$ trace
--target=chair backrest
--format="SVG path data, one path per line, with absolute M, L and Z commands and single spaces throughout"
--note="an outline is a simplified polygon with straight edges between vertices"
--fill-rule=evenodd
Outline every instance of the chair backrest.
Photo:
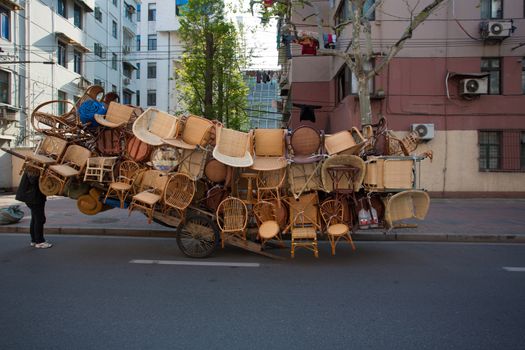
M 140 177 L 139 191 L 144 191 L 148 190 L 160 195 L 162 195 L 165 189 L 165 187 L 169 177 L 162 171 L 149 169 L 142 173 Z
M 290 209 L 289 211 L 290 217 L 290 224 L 291 228 L 298 227 L 312 226 L 319 227 L 318 208 L 318 197 L 317 192 L 311 192 L 313 193 L 304 194 L 300 196 L 296 201 L 292 199 L 288 201 Z
M 295 129 L 292 133 L 290 137 L 290 146 L 292 149 L 294 155 L 301 155 L 303 156 L 317 154 L 321 153 L 322 140 L 322 136 L 321 132 L 309 126 L 304 125 Z
M 284 180 L 286 176 L 286 168 L 282 168 L 277 170 L 261 171 L 257 172 L 257 188 L 273 188 L 282 187 Z
M 168 138 L 173 136 L 176 134 L 178 126 L 179 118 L 162 111 L 155 110 L 150 117 L 151 118 L 149 122 L 148 131 L 162 138 Z
M 205 146 L 209 140 L 211 130 L 213 126 L 213 122 L 205 118 L 193 115 L 189 115 L 186 120 L 182 134 L 182 140 L 188 144 L 192 145 L 196 145 Z
M 36 153 L 41 154 L 47 156 L 56 160 L 60 160 L 61 156 L 63 155 L 65 150 L 67 146 L 67 141 L 57 137 L 53 136 L 46 136 L 42 141 Z
M 335 224 L 344 223 L 344 208 L 342 202 L 338 200 L 330 199 L 332 200 L 327 200 L 320 204 L 320 211 L 322 219 L 326 226 L 330 226 Z
M 127 123 L 130 119 L 134 112 L 135 108 L 115 102 L 110 102 L 105 118 L 109 121 L 117 124 L 123 122 Z
M 258 225 L 262 224 L 263 222 L 270 221 L 277 221 L 276 209 L 274 204 L 270 202 L 264 201 L 259 201 L 254 205 L 252 209 Z
M 141 167 L 135 162 L 130 160 L 126 160 L 126 161 L 121 162 L 119 166 L 119 179 L 117 179 L 121 182 L 124 182 L 130 184 L 132 184 L 141 170 Z
M 74 168 L 81 172 L 84 168 L 88 160 L 91 155 L 91 151 L 88 149 L 78 145 L 71 145 L 67 147 L 67 148 L 62 159 L 61 164 L 66 164 L 73 168 Z
M 284 156 L 285 152 L 285 129 L 256 129 L 254 132 L 254 154 L 257 156 L 273 156 L 280 157 Z
M 186 208 L 190 205 L 193 198 L 196 190 L 196 186 L 195 182 L 190 176 L 181 173 L 177 173 L 169 178 L 164 193 L 164 201 L 166 205 L 182 210 Z
M 217 222 L 221 230 L 234 232 L 237 231 L 241 231 L 245 229 L 248 217 L 247 212 L 247 208 L 243 201 L 237 198 L 233 197 L 228 197 L 220 203 L 216 213 L 217 218 Z
M 357 153 L 360 149 L 359 145 L 363 143 L 365 140 L 361 133 L 357 128 L 354 127 L 350 130 L 344 130 L 329 136 L 325 137 L 325 148 L 328 154 L 331 155 L 339 153 L 348 150 L 353 150 L 352 154 L 353 153 Z
M 179 165 L 178 172 L 186 174 L 196 180 L 200 179 L 203 175 L 207 156 L 208 152 L 205 150 L 188 150 L 186 149 L 182 151 L 181 159 L 182 159 Z
M 87 87 L 83 94 L 77 101 L 75 104 L 76 108 L 78 109 L 85 101 L 90 100 L 94 100 L 99 101 L 103 98 L 104 88 L 98 85 L 92 85 L 88 87 Z
M 243 157 L 248 149 L 250 141 L 249 139 L 251 134 L 226 128 L 217 128 L 218 143 L 217 144 L 218 150 L 221 154 L 232 157 Z

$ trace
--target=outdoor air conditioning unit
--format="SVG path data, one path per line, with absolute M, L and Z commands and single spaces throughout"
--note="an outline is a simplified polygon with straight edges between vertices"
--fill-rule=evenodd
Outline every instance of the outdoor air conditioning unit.
M 486 40 L 502 40 L 510 36 L 513 30 L 512 21 L 498 20 L 500 21 L 494 20 L 490 20 L 488 21 L 484 21 L 480 23 L 480 33 L 482 38 Z
M 488 93 L 488 80 L 487 76 L 482 78 L 468 78 L 460 80 L 459 84 L 459 91 L 460 95 L 479 95 Z
M 428 124 L 412 124 L 411 126 L 411 130 L 413 131 L 417 131 L 421 140 L 425 141 L 426 140 L 430 140 L 434 138 L 435 131 L 434 124 L 430 124 L 426 123 Z
M 129 85 L 131 82 L 130 78 L 124 78 L 123 81 L 124 85 Z

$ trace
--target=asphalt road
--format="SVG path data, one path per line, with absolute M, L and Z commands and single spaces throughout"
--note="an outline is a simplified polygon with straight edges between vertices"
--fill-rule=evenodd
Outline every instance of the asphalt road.
M 193 260 L 183 257 L 173 240 L 164 239 L 57 236 L 47 237 L 57 245 L 49 250 L 37 250 L 29 247 L 29 239 L 24 235 L 1 234 L 0 242 L 0 349 L 317 349 L 525 349 L 525 272 L 509 271 L 503 267 L 525 267 L 525 245 L 510 245 L 433 243 L 359 242 L 354 253 L 345 245 L 338 247 L 337 256 L 331 258 L 327 244 L 322 246 L 319 260 L 307 251 L 301 251 L 294 260 L 275 261 L 232 248 L 219 251 L 209 259 Z M 174 265 L 182 263 L 227 263 L 227 266 Z M 129 263 L 135 259 L 144 263 Z

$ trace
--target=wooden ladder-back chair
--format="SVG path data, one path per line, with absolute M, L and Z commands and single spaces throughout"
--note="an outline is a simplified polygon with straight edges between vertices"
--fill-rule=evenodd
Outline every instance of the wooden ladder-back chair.
M 327 135 L 324 140 L 325 144 L 325 148 L 328 154 L 329 155 L 342 154 L 353 155 L 357 155 L 365 145 L 366 140 L 361 133 L 357 128 L 354 127 L 350 130 L 344 130 L 339 132 L 332 135 Z
M 213 157 L 222 163 L 234 167 L 250 167 L 253 163 L 253 159 L 249 151 L 251 143 L 252 133 L 246 133 L 222 127 L 216 127 L 216 145 L 213 151 Z
M 141 167 L 134 161 L 127 160 L 120 163 L 119 168 L 117 180 L 118 181 L 110 183 L 110 184 L 105 196 L 104 203 L 107 199 L 107 198 L 115 194 L 119 200 L 120 204 L 120 208 L 124 208 L 124 204 L 128 193 L 132 190 L 132 186 L 136 178 L 141 170 Z
M 276 199 L 279 207 L 281 206 L 281 192 L 285 182 L 286 174 L 286 168 L 281 168 L 281 169 L 265 171 L 258 171 L 257 176 L 257 201 L 265 200 L 269 200 Z
M 110 128 L 116 128 L 126 126 L 135 111 L 135 107 L 125 105 L 115 102 L 111 102 L 107 110 L 106 115 L 95 114 L 94 119 L 101 125 Z
M 331 246 L 331 254 L 335 256 L 336 245 L 341 238 L 346 239 L 352 247 L 352 251 L 356 249 L 350 233 L 350 227 L 345 223 L 344 216 L 344 209 L 342 201 L 332 199 L 323 202 L 320 206 L 320 213 L 325 225 L 325 229 Z
M 135 121 L 133 125 L 133 134 L 140 140 L 146 143 L 154 146 L 158 146 L 164 143 L 163 139 L 173 137 L 177 134 L 179 126 L 180 118 L 154 108 L 149 108 L 139 116 Z
M 257 222 L 258 228 L 258 237 L 261 242 L 262 248 L 269 240 L 276 239 L 284 246 L 281 235 L 281 230 L 277 218 L 276 208 L 274 204 L 270 202 L 263 201 L 259 201 L 254 205 L 252 210 Z
M 295 257 L 295 248 L 302 247 L 313 251 L 315 257 L 318 257 L 318 253 L 317 230 L 320 229 L 318 213 L 318 197 L 317 192 L 311 192 L 313 193 L 304 194 L 297 199 L 299 200 L 290 199 L 287 201 L 289 205 L 289 225 L 287 229 L 289 229 L 291 233 L 291 257 Z
M 169 209 L 174 209 L 179 215 L 180 219 L 184 221 L 186 208 L 191 204 L 196 191 L 196 183 L 190 176 L 181 173 L 177 173 L 169 177 L 164 194 L 164 214 L 168 214 Z
M 57 164 L 61 159 L 67 146 L 67 141 L 63 139 L 53 136 L 46 135 L 41 141 L 35 152 L 26 155 L 26 161 L 23 167 L 27 166 L 39 169 L 41 171 L 45 169 L 49 165 Z
M 216 218 L 220 231 L 222 248 L 224 248 L 225 238 L 225 234 L 239 236 L 244 240 L 246 240 L 246 230 L 248 215 L 248 211 L 246 206 L 242 200 L 234 197 L 228 197 L 221 202 L 218 207 L 216 213 Z
M 182 133 L 173 138 L 165 138 L 162 140 L 166 143 L 178 148 L 189 149 L 195 149 L 198 147 L 206 147 L 210 139 L 211 131 L 214 125 L 213 122 L 205 118 L 194 115 L 187 116 L 183 126 Z
M 67 148 L 62 159 L 59 164 L 52 165 L 47 168 L 40 180 L 40 188 L 43 193 L 47 195 L 54 195 L 62 193 L 64 187 L 67 180 L 73 177 L 79 177 L 83 172 L 88 160 L 91 155 L 91 151 L 88 149 L 78 145 L 69 145 Z
M 156 206 L 162 199 L 169 176 L 164 172 L 156 170 L 147 170 L 141 174 L 141 180 L 139 186 L 138 194 L 134 195 L 128 208 L 129 216 L 134 209 L 140 209 L 144 211 L 148 218 L 148 223 L 152 223 L 153 216 Z
M 106 182 L 113 183 L 114 179 L 113 169 L 118 157 L 90 157 L 87 162 L 84 177 L 84 181 L 89 181 L 102 183 Z
M 282 129 L 256 129 L 254 132 L 254 139 L 252 152 L 254 156 L 254 162 L 251 168 L 258 171 L 268 171 L 281 169 L 287 166 L 287 162 L 285 155 L 285 140 L 286 130 Z

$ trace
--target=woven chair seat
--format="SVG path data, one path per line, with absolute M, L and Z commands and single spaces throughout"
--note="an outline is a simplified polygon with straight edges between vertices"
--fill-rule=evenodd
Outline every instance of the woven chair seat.
M 113 189 L 121 191 L 126 191 L 132 188 L 131 184 L 129 184 L 121 182 L 115 182 L 110 184 L 110 187 Z
M 287 160 L 283 157 L 256 157 L 253 164 L 251 168 L 254 170 L 266 171 L 277 170 L 283 168 L 287 166 Z
M 70 177 L 75 176 L 80 174 L 80 171 L 67 165 L 61 164 L 63 165 L 54 165 L 50 166 L 50 169 L 55 172 L 64 177 Z
M 145 203 L 149 205 L 152 205 L 158 202 L 161 198 L 161 196 L 157 194 L 145 191 L 133 196 L 133 200 L 139 201 Z
M 189 144 L 185 142 L 181 139 L 175 138 L 166 138 L 168 139 L 163 139 L 164 143 L 165 143 L 178 148 L 188 149 L 193 150 L 191 149 L 196 149 L 198 145 L 195 145 Z
M 31 161 L 35 161 L 42 164 L 52 164 L 57 162 L 56 159 L 51 158 L 43 155 L 37 154 L 29 154 L 25 156 L 31 160 Z
M 97 122 L 101 125 L 111 128 L 116 128 L 125 125 L 127 122 L 124 121 L 117 123 L 112 122 L 105 119 L 104 120 L 105 115 L 95 114 L 94 117 Z
M 349 232 L 349 227 L 345 224 L 339 223 L 341 224 L 336 224 L 332 225 L 327 228 L 327 232 L 329 235 L 336 236 L 341 236 Z
M 302 239 L 312 239 L 316 238 L 316 231 L 314 227 L 299 227 L 291 229 L 291 233 L 293 238 Z
M 261 224 L 259 228 L 259 236 L 263 239 L 270 239 L 278 235 L 280 231 L 280 228 L 278 223 L 279 222 L 271 220 L 273 221 L 266 221 Z

